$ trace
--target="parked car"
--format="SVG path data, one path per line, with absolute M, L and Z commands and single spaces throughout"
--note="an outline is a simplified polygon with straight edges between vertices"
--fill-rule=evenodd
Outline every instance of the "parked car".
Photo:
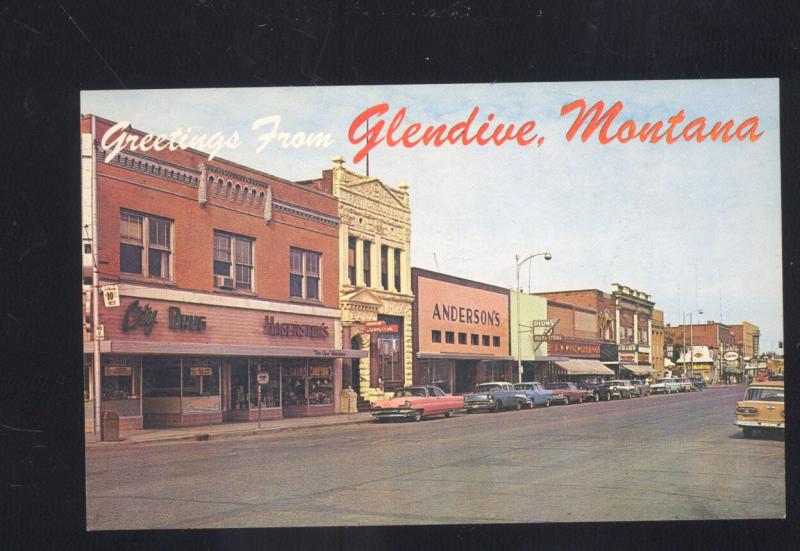
M 579 388 L 572 382 L 556 382 L 546 385 L 546 388 L 553 391 L 553 401 L 557 401 L 567 405 L 572 402 L 581 403 L 583 402 L 588 393 L 587 391 Z
M 545 389 L 540 382 L 522 382 L 513 385 L 516 391 L 526 396 L 531 403 L 530 407 L 537 406 L 549 407 L 550 404 L 553 398 L 553 391 Z
M 680 386 L 680 392 L 692 392 L 697 390 L 693 383 L 689 379 L 685 378 L 677 379 L 677 381 Z
M 629 380 L 611 380 L 607 382 L 611 389 L 615 390 L 620 398 L 630 399 L 635 391 Z
M 784 381 L 765 381 L 763 382 L 754 382 L 747 387 L 742 401 L 736 403 L 736 425 L 742 428 L 744 438 L 750 438 L 755 430 L 766 430 L 784 432 L 785 428 L 784 397 Z
M 704 390 L 707 386 L 705 381 L 702 377 L 698 377 L 696 378 L 690 378 L 690 380 L 698 391 L 700 391 Z
M 654 384 L 650 385 L 650 389 L 652 394 L 656 394 L 660 393 L 669 394 L 680 392 L 680 385 L 675 378 L 661 378 L 656 380 Z
M 598 393 L 599 399 L 609 401 L 615 399 L 630 398 L 630 391 L 628 386 L 620 383 L 622 381 L 608 381 L 598 386 Z
M 635 379 L 630 381 L 632 385 L 637 391 L 637 396 L 643 396 L 641 397 L 649 396 L 651 392 L 650 385 L 645 382 L 641 380 Z
M 596 378 L 585 378 L 578 381 L 577 386 L 582 389 L 588 391 L 584 401 L 589 400 L 596 401 L 600 401 L 599 388 L 604 382 L 601 378 Z
M 475 392 L 464 395 L 464 407 L 467 413 L 483 410 L 490 411 L 499 411 L 505 409 L 521 409 L 524 407 L 531 407 L 529 404 L 530 400 L 510 383 L 504 382 L 490 382 L 477 385 Z
M 452 417 L 456 411 L 463 409 L 464 405 L 464 397 L 448 395 L 439 388 L 431 385 L 421 385 L 408 387 L 397 390 L 393 398 L 374 402 L 369 412 L 379 421 L 402 418 L 418 421 L 425 417 L 440 415 L 447 417 Z

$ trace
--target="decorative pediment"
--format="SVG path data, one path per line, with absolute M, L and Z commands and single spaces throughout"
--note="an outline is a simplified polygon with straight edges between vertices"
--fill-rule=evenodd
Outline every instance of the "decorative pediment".
M 376 309 L 382 306 L 383 302 L 377 294 L 366 288 L 361 288 L 341 297 L 341 302 L 344 303 L 356 304 L 363 307 L 372 307 Z
M 354 182 L 350 182 L 346 184 L 347 189 L 361 195 L 366 196 L 382 204 L 404 208 L 406 207 L 401 193 L 384 184 L 378 179 L 373 178 Z

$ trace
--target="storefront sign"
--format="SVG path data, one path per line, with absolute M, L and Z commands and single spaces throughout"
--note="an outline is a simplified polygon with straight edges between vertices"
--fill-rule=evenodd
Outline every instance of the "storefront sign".
M 367 321 L 363 324 L 365 328 L 378 327 L 387 325 L 385 320 L 374 320 L 372 321 Z
M 479 325 L 501 326 L 501 320 L 500 313 L 495 310 L 488 311 L 475 308 L 452 305 L 440 304 L 436 303 L 433 308 L 432 319 Z
M 549 327 L 553 326 L 557 324 L 559 320 L 555 319 L 546 319 L 542 320 L 532 320 L 532 327 Z
M 344 350 L 328 349 L 314 349 L 312 353 L 316 356 L 329 357 L 345 357 L 346 354 Z
M 399 331 L 398 324 L 383 324 L 385 325 L 371 326 L 364 326 L 364 332 L 369 334 L 374 333 L 395 333 Z
M 544 335 L 533 335 L 533 342 L 543 342 L 560 341 L 564 339 L 563 335 L 557 334 L 548 334 Z
M 131 367 L 127 366 L 107 366 L 103 369 L 106 376 L 130 376 L 132 372 Z
M 206 329 L 206 317 L 204 316 L 188 315 L 182 314 L 180 308 L 172 306 L 168 308 L 168 325 L 169 329 L 178 330 L 184 330 L 201 331 Z
M 142 326 L 145 336 L 151 333 L 154 323 L 156 323 L 157 311 L 151 309 L 149 303 L 143 307 L 139 307 L 139 299 L 132 301 L 127 308 L 123 318 L 122 328 L 124 332 L 130 331 Z
M 724 354 L 724 359 L 728 361 L 733 361 L 738 360 L 739 356 L 738 352 L 730 351 Z
M 266 315 L 264 325 L 264 334 L 273 336 L 294 337 L 302 338 L 303 337 L 323 339 L 328 338 L 329 334 L 328 328 L 324 323 L 317 325 L 290 323 L 276 323 L 274 317 Z
M 329 368 L 325 367 L 312 367 L 310 370 L 310 376 L 316 378 L 328 378 L 330 374 Z
M 212 367 L 191 367 L 190 370 L 190 376 L 211 376 L 213 372 Z
M 619 355 L 619 361 L 622 362 L 627 362 L 636 363 L 636 354 L 634 353 L 630 353 L 620 352 Z
M 619 344 L 619 351 L 622 352 L 636 352 L 638 348 L 636 344 Z
M 548 353 L 554 355 L 559 354 L 579 356 L 598 357 L 600 356 L 600 348 L 599 344 L 580 343 L 568 342 L 555 342 L 548 346 Z
M 105 307 L 119 307 L 120 303 L 119 286 L 116 284 L 112 284 L 108 285 L 101 286 L 101 290 L 103 297 Z

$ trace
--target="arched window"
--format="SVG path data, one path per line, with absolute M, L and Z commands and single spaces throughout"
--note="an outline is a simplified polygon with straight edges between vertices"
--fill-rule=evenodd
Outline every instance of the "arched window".
M 239 198 L 240 194 L 241 186 L 237 183 L 234 188 L 234 192 L 229 199 L 233 202 L 237 202 Z
M 209 176 L 207 181 L 208 183 L 208 187 L 211 193 L 211 197 L 216 197 L 217 193 L 217 187 L 216 187 L 214 178 L 211 176 Z

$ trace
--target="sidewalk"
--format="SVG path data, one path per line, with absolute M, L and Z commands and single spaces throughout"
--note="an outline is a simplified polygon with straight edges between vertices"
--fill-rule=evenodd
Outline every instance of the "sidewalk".
M 321 427 L 330 427 L 370 422 L 374 420 L 371 414 L 366 412 L 347 414 L 338 414 L 316 417 L 275 419 L 262 421 L 260 430 L 257 422 L 241 422 L 202 426 L 155 429 L 144 429 L 121 432 L 119 442 L 97 442 L 91 432 L 85 433 L 85 442 L 87 447 L 189 440 L 214 440 L 218 439 L 314 428 Z

